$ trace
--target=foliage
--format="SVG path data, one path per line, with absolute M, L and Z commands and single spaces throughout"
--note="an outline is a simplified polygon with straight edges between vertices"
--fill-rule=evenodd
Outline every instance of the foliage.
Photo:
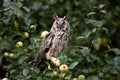
M 73 80 L 77 79 L 80 80 L 118 80 L 120 77 L 120 41 L 119 43 L 120 35 L 119 31 L 120 19 L 119 21 L 120 15 L 120 0 L 106 0 L 102 1 L 98 0 L 51 0 L 48 1 L 44 0 L 34 0 L 36 1 L 28 0 L 1 0 L 0 3 L 0 79 L 6 77 L 11 80 Z M 56 14 L 61 17 L 67 14 L 71 27 L 71 34 L 69 38 L 69 43 L 67 49 L 59 55 L 62 64 L 67 64 L 69 68 L 67 72 L 61 72 L 59 68 L 49 61 L 43 60 L 38 67 L 29 67 L 27 63 L 32 60 L 33 60 L 39 48 L 42 38 L 39 34 L 43 31 L 50 30 L 51 27 L 54 20 L 53 18 Z

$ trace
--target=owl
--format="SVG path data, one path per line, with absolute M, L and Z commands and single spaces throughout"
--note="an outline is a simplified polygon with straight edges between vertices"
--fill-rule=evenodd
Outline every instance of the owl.
M 51 59 L 53 58 L 57 58 L 60 53 L 64 50 L 67 45 L 68 39 L 70 32 L 70 27 L 69 23 L 66 19 L 66 16 L 62 17 L 64 18 L 60 18 L 57 16 L 55 16 L 54 20 L 55 18 L 55 20 L 49 33 L 44 37 L 42 41 L 41 46 L 34 60 L 28 63 L 30 66 L 37 66 L 42 59 L 45 58 L 48 60 L 55 61 Z

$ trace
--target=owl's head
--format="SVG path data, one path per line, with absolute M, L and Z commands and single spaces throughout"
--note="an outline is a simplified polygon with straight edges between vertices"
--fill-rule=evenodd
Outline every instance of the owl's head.
M 52 30 L 57 31 L 61 31 L 68 32 L 68 31 L 70 28 L 68 21 L 65 19 L 68 17 L 64 16 L 63 18 L 60 18 L 57 16 L 54 17 L 55 20 L 52 27 Z

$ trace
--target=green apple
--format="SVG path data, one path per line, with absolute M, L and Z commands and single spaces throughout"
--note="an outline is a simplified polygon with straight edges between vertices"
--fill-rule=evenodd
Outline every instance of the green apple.
M 29 37 L 29 33 L 28 32 L 24 32 L 22 36 L 24 37 L 22 38 L 28 38 Z
M 10 58 L 13 58 L 14 56 L 13 52 L 12 54 L 11 52 L 9 55 Z
M 79 75 L 78 78 L 78 80 L 85 80 L 85 76 L 83 75 Z
M 9 56 L 9 53 L 8 52 L 4 52 L 4 56 L 7 57 Z
M 53 71 L 51 75 L 52 77 L 56 77 L 58 74 L 58 72 L 57 71 Z
M 49 32 L 48 31 L 44 31 L 41 33 L 41 37 L 44 38 Z
M 10 80 L 8 78 L 4 78 L 1 80 Z
M 72 80 L 79 80 L 77 78 L 73 78 Z
M 23 47 L 23 42 L 22 41 L 18 41 L 15 46 L 18 48 L 21 47 Z

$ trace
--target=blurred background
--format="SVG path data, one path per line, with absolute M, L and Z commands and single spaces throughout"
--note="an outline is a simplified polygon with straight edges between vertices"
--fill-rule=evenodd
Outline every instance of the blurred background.
M 47 0 L 0 0 L 0 79 L 17 80 L 70 80 L 74 79 L 83 80 L 119 80 L 120 78 L 120 40 L 120 0 Z M 42 39 L 41 32 L 45 31 L 49 31 L 53 23 L 55 14 L 61 17 L 66 15 L 71 27 L 71 31 L 69 39 L 69 43 L 67 49 L 61 53 L 59 57 L 62 63 L 69 65 L 69 70 L 65 73 L 61 73 L 58 67 L 54 66 L 51 62 L 47 61 L 43 62 L 36 68 L 31 68 L 26 64 L 30 61 L 33 60 L 39 48 Z M 53 77 L 55 71 L 57 71 L 57 76 Z M 51 71 L 50 69 L 46 66 L 51 66 Z M 82 74 L 82 79 L 80 78 Z

